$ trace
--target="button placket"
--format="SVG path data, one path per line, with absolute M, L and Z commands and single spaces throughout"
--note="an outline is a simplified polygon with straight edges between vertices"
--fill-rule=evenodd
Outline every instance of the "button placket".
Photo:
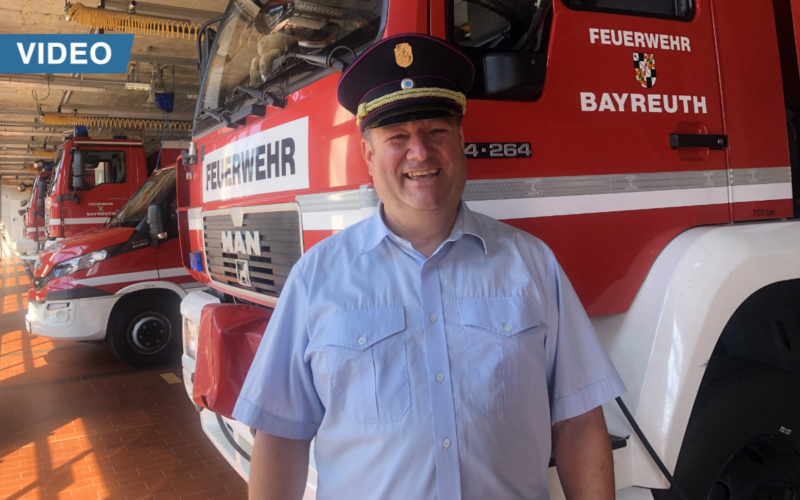
M 456 435 L 455 405 L 452 384 L 444 383 L 445 375 L 450 372 L 450 365 L 443 312 L 442 292 L 436 259 L 430 259 L 421 266 L 420 284 L 424 342 L 426 355 L 425 360 L 428 373 L 436 375 L 429 378 L 429 391 L 434 439 L 434 454 L 439 498 L 461 498 L 460 476 Z

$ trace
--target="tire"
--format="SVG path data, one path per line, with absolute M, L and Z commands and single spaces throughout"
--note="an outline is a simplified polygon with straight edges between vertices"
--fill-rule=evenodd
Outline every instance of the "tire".
M 179 359 L 181 344 L 181 320 L 177 298 L 160 294 L 147 294 L 130 298 L 112 312 L 107 337 L 112 349 L 118 358 L 128 364 L 138 367 L 161 365 Z
M 800 380 L 788 373 L 763 365 L 738 363 L 732 367 L 723 367 L 702 386 L 690 418 L 675 470 L 675 478 L 689 500 L 800 500 Z M 652 490 L 655 500 L 676 500 L 680 497 L 671 490 Z

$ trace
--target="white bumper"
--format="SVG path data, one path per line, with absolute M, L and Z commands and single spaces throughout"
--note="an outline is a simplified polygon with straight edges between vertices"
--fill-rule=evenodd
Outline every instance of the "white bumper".
M 20 257 L 27 256 L 33 254 L 38 254 L 39 249 L 38 246 L 38 242 L 28 239 L 22 239 L 12 243 L 12 247 L 15 253 Z
M 111 311 L 119 296 L 104 297 L 59 301 L 29 302 L 28 312 L 25 317 L 26 329 L 32 334 L 53 338 L 80 341 L 99 341 L 105 338 L 108 321 Z
M 196 337 L 200 322 L 202 309 L 206 305 L 220 302 L 217 298 L 205 292 L 196 291 L 190 293 L 182 300 L 180 308 L 182 317 L 182 324 L 184 347 L 182 358 L 183 379 L 188 396 L 192 399 L 193 379 L 196 366 L 196 360 L 187 353 L 187 345 L 192 335 Z M 233 447 L 220 424 L 216 413 L 203 409 L 199 414 L 203 431 L 219 452 L 245 481 L 249 479 L 250 460 L 242 455 Z M 249 455 L 253 454 L 254 437 L 249 428 L 238 421 L 221 417 L 229 436 L 243 450 Z M 314 500 L 316 496 L 317 474 L 313 457 L 313 443 L 312 441 L 309 472 L 303 500 Z

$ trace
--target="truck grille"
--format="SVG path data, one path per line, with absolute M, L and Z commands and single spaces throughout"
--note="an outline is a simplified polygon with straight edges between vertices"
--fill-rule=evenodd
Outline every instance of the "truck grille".
M 203 235 L 207 270 L 212 281 L 253 293 L 278 298 L 293 265 L 298 261 L 302 254 L 299 214 L 296 210 L 279 211 L 244 213 L 242 227 L 234 227 L 230 214 L 203 216 Z M 223 232 L 228 233 L 234 242 L 236 232 L 244 240 L 247 233 L 253 238 L 258 231 L 258 245 L 261 254 L 257 256 L 251 243 L 243 248 L 249 253 L 242 252 L 242 247 L 223 248 Z M 237 260 L 247 262 L 250 286 L 243 284 L 237 274 Z
M 34 289 L 40 290 L 45 286 L 55 277 L 54 272 L 52 268 L 48 274 L 42 277 L 33 277 L 33 283 Z

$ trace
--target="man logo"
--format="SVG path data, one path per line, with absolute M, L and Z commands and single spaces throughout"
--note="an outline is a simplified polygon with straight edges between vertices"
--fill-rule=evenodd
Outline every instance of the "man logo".
M 235 262 L 237 278 L 239 284 L 243 286 L 250 287 L 251 283 L 249 273 L 249 265 L 248 261 L 241 259 L 236 259 Z
M 652 88 L 656 82 L 656 71 L 654 54 L 638 53 L 634 53 L 633 56 L 635 75 L 637 82 L 643 87 L 647 89 Z
M 222 248 L 224 253 L 234 253 L 260 256 L 261 252 L 259 231 L 221 231 Z

